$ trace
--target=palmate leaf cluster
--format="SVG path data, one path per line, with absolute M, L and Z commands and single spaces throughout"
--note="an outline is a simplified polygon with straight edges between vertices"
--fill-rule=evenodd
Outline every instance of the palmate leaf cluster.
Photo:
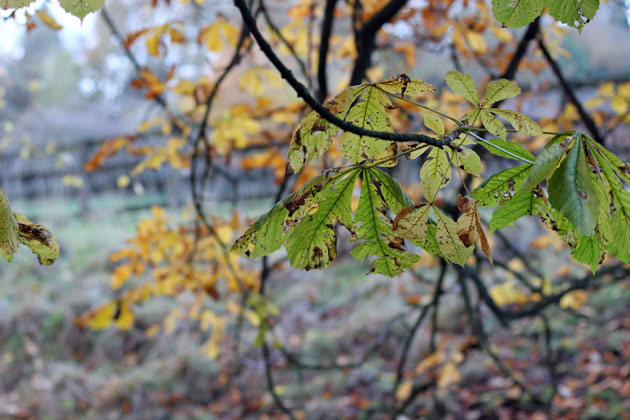
M 419 104 L 425 125 L 441 140 L 456 133 L 453 141 L 442 147 L 422 143 L 400 152 L 395 142 L 343 132 L 315 112 L 308 114 L 296 131 L 288 152 L 288 163 L 295 172 L 325 153 L 338 138 L 342 153 L 350 165 L 323 171 L 257 219 L 232 247 L 251 259 L 268 255 L 284 246 L 292 267 L 309 270 L 327 267 L 337 257 L 337 224 L 347 229 L 358 244 L 351 253 L 357 260 L 372 259 L 371 271 L 392 277 L 403 272 L 419 261 L 421 249 L 455 264 L 464 265 L 473 253 L 475 244 L 492 260 L 490 246 L 479 212 L 481 207 L 497 207 L 489 223 L 490 231 L 510 226 L 522 216 L 536 216 L 568 244 L 575 259 L 590 266 L 594 272 L 607 252 L 630 264 L 630 194 L 625 189 L 630 183 L 630 166 L 584 134 L 573 132 L 557 133 L 536 156 L 522 146 L 507 139 L 508 128 L 497 116 L 509 123 L 510 130 L 528 135 L 542 135 L 541 129 L 535 121 L 514 111 L 496 109 L 491 105 L 519 94 L 521 89 L 512 82 L 504 80 L 488 83 L 482 100 L 471 76 L 449 71 L 446 77 L 449 87 L 473 105 L 458 126 L 446 133 L 442 115 Z M 421 96 L 436 90 L 421 80 L 401 75 L 383 82 L 348 87 L 328 102 L 327 107 L 333 114 L 358 126 L 381 132 L 392 132 L 388 113 L 396 100 Z M 456 204 L 461 213 L 457 218 L 436 205 L 440 190 L 449 184 L 454 174 L 481 176 L 482 161 L 471 147 L 478 144 L 497 156 L 521 163 L 490 176 L 465 197 L 459 196 Z M 421 161 L 420 178 L 424 199 L 415 204 L 395 179 L 378 167 L 396 165 L 398 156 Z M 498 137 L 486 139 L 474 133 L 485 130 Z M 353 212 L 353 193 L 359 196 Z

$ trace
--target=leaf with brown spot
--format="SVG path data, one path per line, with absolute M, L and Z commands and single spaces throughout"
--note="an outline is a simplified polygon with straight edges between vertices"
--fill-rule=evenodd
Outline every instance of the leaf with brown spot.
M 430 92 L 434 92 L 436 88 L 420 79 L 413 79 L 405 74 L 401 74 L 396 77 L 376 84 L 376 87 L 387 92 L 404 98 L 406 96 L 418 96 Z
M 471 246 L 479 240 L 481 242 L 482 250 L 492 264 L 492 257 L 489 243 L 482 226 L 477 204 L 474 198 L 458 196 L 456 202 L 458 209 L 464 213 L 457 222 L 457 227 L 458 235 L 466 247 L 467 246 Z
M 463 266 L 472 254 L 473 250 L 472 246 L 465 246 L 460 239 L 458 235 L 457 228 L 458 224 L 441 211 L 438 207 L 432 206 L 436 221 L 437 227 L 436 236 L 439 247 L 440 250 L 447 261 Z
M 395 234 L 404 238 L 410 239 L 421 240 L 426 236 L 428 228 L 428 222 L 430 207 L 426 203 L 422 203 L 403 208 L 398 214 L 393 223 L 392 227 Z
M 45 265 L 52 265 L 59 255 L 59 245 L 49 230 L 42 226 L 34 223 L 29 220 L 24 216 L 18 213 L 14 213 L 16 219 L 18 224 L 18 229 L 20 242 L 30 248 L 33 253 L 37 255 L 40 264 Z

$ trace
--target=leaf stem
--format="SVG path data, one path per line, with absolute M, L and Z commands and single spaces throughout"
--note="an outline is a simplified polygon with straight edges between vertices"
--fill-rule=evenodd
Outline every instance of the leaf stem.
M 551 131 L 542 131 L 542 134 L 547 135 L 551 135 L 555 136 L 562 135 L 569 135 L 574 132 L 572 131 L 557 132 Z M 485 132 L 489 132 L 490 131 L 485 128 L 479 127 L 473 127 L 470 126 L 466 127 L 467 131 Z M 513 133 L 518 133 L 518 131 L 514 129 L 506 129 L 506 132 Z
M 517 160 L 524 162 L 524 163 L 533 164 L 534 162 L 528 159 L 526 159 L 513 153 L 498 146 L 490 142 L 479 136 L 473 132 L 468 132 L 467 135 L 474 137 L 474 139 L 478 141 L 491 146 L 511 156 Z

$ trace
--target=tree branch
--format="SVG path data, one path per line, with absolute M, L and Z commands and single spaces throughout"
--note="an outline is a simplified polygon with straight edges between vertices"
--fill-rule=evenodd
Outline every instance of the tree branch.
M 326 75 L 327 59 L 330 43 L 330 38 L 332 34 L 334 19 L 334 11 L 338 0 L 327 0 L 321 29 L 319 50 L 318 59 L 318 72 L 317 76 L 318 82 L 318 87 L 317 98 L 320 103 L 323 103 L 328 94 L 327 73 Z
M 508 66 L 502 76 L 502 77 L 510 80 L 514 78 L 520 64 L 526 53 L 530 42 L 536 38 L 540 28 L 539 18 L 537 18 L 531 23 L 530 23 L 525 33 L 521 39 L 513 56 Z
M 413 340 L 416 334 L 428 312 L 429 308 L 433 308 L 433 314 L 437 314 L 437 310 L 439 305 L 439 300 L 442 293 L 442 287 L 446 272 L 447 265 L 445 260 L 441 259 L 440 262 L 440 271 L 436 283 L 431 303 L 423 307 L 416 321 L 412 327 L 403 346 L 403 350 L 397 365 L 396 377 L 392 391 L 393 402 L 393 410 L 396 415 L 401 413 L 401 407 L 396 407 L 396 395 L 402 381 L 404 369 Z M 433 346 L 431 346 L 431 350 L 434 351 Z M 434 334 L 432 330 L 432 337 Z
M 123 49 L 125 54 L 132 64 L 139 74 L 143 67 L 142 67 L 137 59 L 128 48 L 125 47 L 124 39 L 122 35 L 115 25 L 105 8 L 101 9 L 101 15 L 103 19 L 115 38 L 119 41 Z M 153 98 L 168 112 L 168 107 L 166 102 L 162 95 L 157 95 Z
M 258 28 L 255 19 L 252 15 L 244 0 L 234 0 L 234 4 L 239 10 L 245 23 L 256 40 L 260 48 L 285 80 L 289 83 L 296 93 L 323 118 L 341 129 L 362 136 L 372 137 L 378 139 L 399 142 L 413 142 L 424 143 L 439 147 L 445 146 L 458 138 L 460 133 L 456 132 L 449 136 L 439 139 L 429 136 L 421 134 L 387 132 L 370 130 L 357 126 L 339 118 L 314 98 L 310 93 L 307 87 L 298 81 L 292 73 L 282 62 L 275 53 Z
M 360 31 L 356 34 L 358 53 L 352 73 L 350 84 L 355 85 L 359 84 L 363 81 L 366 72 L 369 68 L 371 64 L 371 57 L 375 47 L 376 35 L 383 25 L 392 19 L 406 4 L 408 0 L 391 0 L 367 22 L 363 26 Z
M 272 20 L 269 14 L 263 1 L 261 0 L 260 3 L 260 9 L 266 21 L 270 28 L 287 48 L 298 64 L 302 73 L 306 80 L 310 80 L 309 72 L 308 72 L 306 64 L 298 54 L 294 47 L 286 38 Z
M 597 126 L 591 116 L 587 112 L 577 96 L 572 86 L 566 80 L 556 60 L 552 57 L 545 44 L 542 37 L 538 36 L 538 45 L 545 58 L 570 101 L 576 108 L 583 122 L 595 141 L 600 144 L 604 145 L 604 139 L 601 135 Z

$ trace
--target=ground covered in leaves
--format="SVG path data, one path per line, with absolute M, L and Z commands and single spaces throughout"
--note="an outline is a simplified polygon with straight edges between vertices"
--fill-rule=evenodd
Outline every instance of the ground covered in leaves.
M 403 342 L 440 270 L 438 262 L 427 258 L 416 274 L 407 273 L 394 279 L 365 275 L 366 267 L 358 266 L 347 254 L 347 250 L 340 250 L 340 261 L 329 271 L 307 273 L 283 267 L 274 274 L 270 286 L 279 313 L 273 317 L 275 338 L 284 344 L 272 351 L 277 391 L 301 418 L 391 418 L 391 401 L 404 402 L 413 391 L 418 394 L 405 412 L 406 418 L 501 419 L 610 419 L 627 418 L 630 407 L 630 289 L 622 281 L 597 291 L 574 295 L 559 307 L 547 311 L 552 340 L 546 341 L 544 323 L 539 319 L 516 321 L 506 328 L 484 312 L 485 326 L 494 352 L 511 372 L 508 376 L 481 348 L 471 330 L 454 276 L 446 272 L 442 302 L 435 321 L 437 332 L 432 336 L 428 319 L 412 344 L 396 395 L 391 395 Z M 104 227 L 97 215 L 71 221 L 50 221 L 65 252 L 53 268 L 36 267 L 29 255 L 20 253 L 14 265 L 2 268 L 0 288 L 0 417 L 12 419 L 199 419 L 282 418 L 266 389 L 264 370 L 254 328 L 243 328 L 238 344 L 230 337 L 213 360 L 202 348 L 208 334 L 184 316 L 195 308 L 193 297 L 184 293 L 175 299 L 157 298 L 136 309 L 136 323 L 132 329 L 96 331 L 76 326 L 75 318 L 112 297 L 108 285 L 111 269 L 106 257 L 145 213 L 121 213 L 118 228 Z M 586 272 L 580 267 L 562 265 L 567 261 L 566 250 L 553 251 L 556 243 L 542 231 L 523 246 L 523 252 L 555 281 Z M 497 268 L 494 274 L 482 272 L 484 279 L 498 286 L 490 289 L 495 299 L 508 307 L 518 307 L 523 297 L 514 285 L 515 275 Z M 182 314 L 156 335 L 149 333 L 149 326 L 176 310 Z M 521 263 L 514 260 L 507 263 L 513 272 L 527 272 Z M 301 368 L 286 363 L 291 357 L 303 364 Z M 425 392 L 413 385 L 427 383 Z M 213 308 L 221 303 L 207 302 Z

